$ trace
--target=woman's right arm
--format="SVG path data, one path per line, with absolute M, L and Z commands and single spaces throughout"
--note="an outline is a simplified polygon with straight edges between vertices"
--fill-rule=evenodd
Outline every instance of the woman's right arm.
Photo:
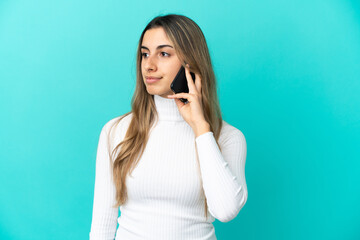
M 101 131 L 98 144 L 96 159 L 95 185 L 94 190 L 94 196 L 91 228 L 89 236 L 91 240 L 114 240 L 117 224 L 118 212 L 118 208 L 113 206 L 115 203 L 115 198 L 116 190 L 112 178 L 113 175 L 110 163 L 108 145 L 108 136 L 106 124 Z

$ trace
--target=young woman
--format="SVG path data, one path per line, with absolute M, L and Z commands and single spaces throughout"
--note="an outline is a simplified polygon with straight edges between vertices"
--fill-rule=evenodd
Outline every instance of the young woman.
M 248 194 L 245 177 L 246 141 L 241 131 L 222 120 L 216 89 L 216 82 L 207 45 L 202 31 L 194 21 L 182 15 L 171 14 L 154 18 L 146 27 L 141 35 L 137 51 L 137 70 L 136 89 L 131 102 L 132 111 L 110 120 L 103 127 L 100 134 L 97 152 L 93 210 L 90 239 L 110 239 L 123 240 L 151 239 L 162 240 L 203 240 L 216 239 L 215 230 L 212 222 L 216 219 L 222 222 L 227 222 L 235 218 L 247 200 Z M 174 94 L 169 87 L 181 66 L 185 67 L 189 93 Z M 195 84 L 191 77 L 190 72 L 195 73 Z M 184 104 L 179 98 L 184 98 L 188 101 Z M 121 217 L 117 215 L 120 206 Z

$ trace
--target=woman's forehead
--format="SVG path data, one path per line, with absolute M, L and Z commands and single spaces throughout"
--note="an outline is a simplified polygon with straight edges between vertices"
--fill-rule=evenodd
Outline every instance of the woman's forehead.
M 160 45 L 167 45 L 174 46 L 168 38 L 163 28 L 153 28 L 155 29 L 150 29 L 145 32 L 142 42 L 142 46 L 144 46 L 148 48 L 156 48 Z

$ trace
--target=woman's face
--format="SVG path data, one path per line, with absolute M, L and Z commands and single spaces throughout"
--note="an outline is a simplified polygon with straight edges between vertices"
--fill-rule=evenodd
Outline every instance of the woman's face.
M 144 83 L 146 86 L 148 93 L 152 95 L 159 95 L 165 98 L 169 95 L 174 94 L 170 88 L 171 82 L 173 81 L 181 66 L 181 63 L 176 54 L 174 47 L 172 43 L 167 37 L 162 27 L 147 30 L 144 35 L 143 40 L 141 47 L 142 60 L 141 63 L 141 69 Z M 149 79 L 149 77 L 154 77 L 156 81 Z

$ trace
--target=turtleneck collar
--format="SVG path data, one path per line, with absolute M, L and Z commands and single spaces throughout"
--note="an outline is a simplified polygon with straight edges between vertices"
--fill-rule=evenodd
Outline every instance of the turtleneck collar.
M 175 99 L 170 99 L 162 97 L 158 95 L 154 95 L 154 100 L 159 119 L 159 120 L 170 121 L 185 121 L 180 113 L 176 104 Z

